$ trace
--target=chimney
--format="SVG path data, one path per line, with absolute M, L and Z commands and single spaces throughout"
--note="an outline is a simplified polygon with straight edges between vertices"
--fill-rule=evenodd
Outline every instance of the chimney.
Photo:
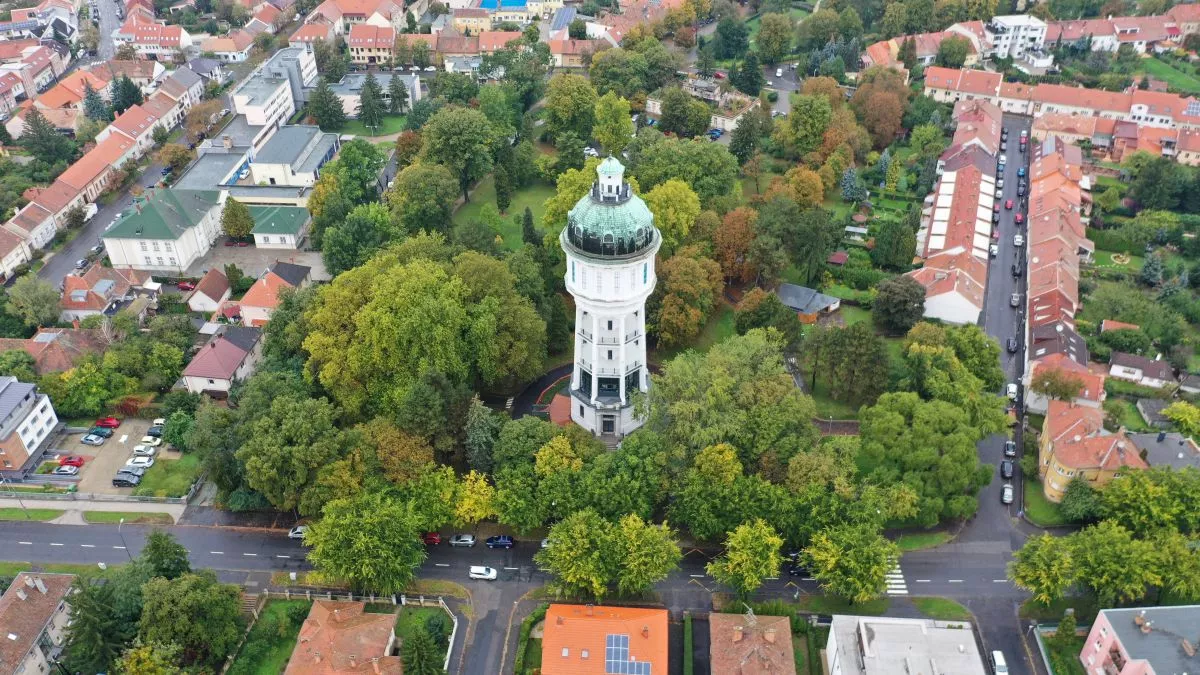
M 648 638 L 649 636 L 649 630 L 648 625 L 644 625 L 642 629 L 642 634 L 643 638 Z
M 350 667 L 351 671 L 357 667 L 357 656 L 351 653 L 348 657 Z
M 765 630 L 763 635 L 765 640 L 770 644 L 774 644 L 776 640 L 776 630 L 773 628 L 769 628 Z
M 16 592 L 17 597 L 21 600 L 23 601 L 27 599 L 28 597 L 26 593 L 23 590 L 19 589 Z
M 27 587 L 32 588 L 34 587 L 34 582 L 32 577 L 27 575 L 25 578 L 24 582 Z
M 379 660 L 377 656 L 376 658 L 372 658 L 372 666 L 373 672 L 377 674 L 381 673 L 380 667 L 378 663 Z
M 230 136 L 226 135 L 222 137 L 222 142 L 225 149 L 232 149 L 232 139 Z
M 585 615 L 588 616 L 592 616 L 593 614 L 593 606 L 592 604 L 589 604 L 585 605 Z
M 44 595 L 49 591 L 40 577 L 34 579 L 35 586 L 40 593 Z
M 556 617 L 556 625 L 564 625 L 565 622 L 563 617 L 560 615 Z
M 733 634 L 733 642 L 736 643 L 740 642 L 743 638 L 744 634 L 744 630 L 742 626 L 738 625 L 740 626 L 735 626 Z

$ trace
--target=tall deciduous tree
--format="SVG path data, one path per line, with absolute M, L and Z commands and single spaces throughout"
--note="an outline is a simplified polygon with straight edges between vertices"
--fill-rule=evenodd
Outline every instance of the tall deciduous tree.
M 156 529 L 148 535 L 140 557 L 149 565 L 153 576 L 169 579 L 175 579 L 191 571 L 187 549 L 176 541 L 174 537 L 168 533 Z
M 925 306 L 925 288 L 911 277 L 902 275 L 881 282 L 878 287 L 878 294 L 872 304 L 873 318 L 882 329 L 893 335 L 905 333 L 915 325 L 923 317 Z
M 708 128 L 711 112 L 704 103 L 695 99 L 678 87 L 673 87 L 662 94 L 661 113 L 658 126 L 665 133 L 673 133 L 684 138 L 690 138 L 701 134 Z
M 886 588 L 887 575 L 894 566 L 899 557 L 899 549 L 896 544 L 887 540 L 874 527 L 867 525 L 844 525 L 817 533 L 810 544 L 803 552 L 806 563 L 824 590 L 855 603 L 865 602 L 879 596 Z
M 254 221 L 247 207 L 236 199 L 232 198 L 227 199 L 223 208 L 221 220 L 222 231 L 229 237 L 233 239 L 243 239 L 249 237 L 254 225 Z
M 706 571 L 718 581 L 734 589 L 740 597 L 747 597 L 759 587 L 766 578 L 778 576 L 780 565 L 783 540 L 771 526 L 760 518 L 752 522 L 739 525 L 726 539 L 724 553 L 706 566 Z
M 631 118 L 629 101 L 620 97 L 613 91 L 609 91 L 595 102 L 593 134 L 605 152 L 611 155 L 620 155 L 631 142 L 635 129 Z
M 554 136 L 570 131 L 585 141 L 591 137 L 597 101 L 596 91 L 587 79 L 579 75 L 557 74 L 551 79 L 547 88 L 545 103 L 546 128 Z
M 706 322 L 711 311 L 720 300 L 724 284 L 720 267 L 716 262 L 693 251 L 684 251 L 663 263 L 659 270 L 661 297 L 655 319 L 655 325 L 659 339 L 665 345 L 680 345 L 695 337 Z
M 469 201 L 468 191 L 471 183 L 485 175 L 492 167 L 491 146 L 494 142 L 492 128 L 488 120 L 481 112 L 471 109 L 450 106 L 436 112 L 422 130 L 423 146 L 422 152 L 426 160 L 445 166 L 457 180 L 464 200 Z
M 356 205 L 341 223 L 329 226 L 324 233 L 322 244 L 322 257 L 330 274 L 335 275 L 362 264 L 390 241 L 399 235 L 392 226 L 392 220 L 386 207 L 379 202 Z
M 1071 556 L 1071 547 L 1063 545 L 1063 541 L 1048 534 L 1029 538 L 1016 553 L 1008 568 L 1008 575 L 1015 585 L 1033 594 L 1034 599 L 1043 604 L 1048 604 L 1062 597 L 1063 593 L 1075 583 L 1076 575 Z
M 243 624 L 240 612 L 240 592 L 236 586 L 218 583 L 215 573 L 207 570 L 200 573 L 190 573 L 173 580 L 154 577 L 143 586 L 144 606 L 141 614 L 139 635 L 144 643 L 174 644 L 180 648 L 180 666 L 193 666 L 218 667 L 236 647 L 242 636 Z
M 1078 397 L 1084 386 L 1084 382 L 1080 377 L 1061 368 L 1054 368 L 1042 367 L 1037 369 L 1030 384 L 1030 389 L 1034 392 L 1052 399 L 1070 401 Z
M 450 225 L 451 216 L 459 188 L 455 178 L 445 166 L 425 162 L 418 162 L 405 168 L 397 175 L 394 186 L 387 194 L 387 200 L 404 231 L 411 234 L 423 230 L 433 232 L 445 232 Z
M 774 64 L 778 62 L 791 51 L 792 41 L 795 34 L 795 24 L 788 15 L 779 13 L 767 13 L 760 16 L 760 26 L 756 41 L 757 48 L 761 53 L 764 61 L 769 64 Z
M 548 546 L 535 554 L 535 561 L 555 575 L 558 584 L 568 593 L 584 595 L 600 600 L 605 596 L 621 562 L 612 544 L 612 526 L 591 509 L 586 509 L 569 514 L 550 529 Z
M 243 464 L 248 485 L 261 493 L 277 508 L 286 510 L 298 507 L 303 493 L 313 482 L 319 469 L 342 454 L 343 442 L 334 424 L 337 412 L 326 399 L 302 399 L 294 397 L 282 397 L 273 401 L 268 412 L 252 423 L 248 439 L 235 454 Z
M 7 307 L 8 312 L 17 315 L 29 326 L 45 326 L 57 322 L 59 315 L 59 293 L 50 282 L 40 279 L 34 275 L 23 275 L 7 291 L 8 300 Z
M 636 514 L 628 514 L 615 525 L 612 532 L 616 560 L 620 561 L 616 570 L 616 584 L 619 592 L 627 595 L 646 592 L 656 583 L 664 579 L 677 568 L 682 555 L 673 530 L 665 523 L 656 525 L 645 521 Z
M 662 254 L 667 257 L 687 238 L 692 226 L 701 211 L 699 196 L 684 182 L 676 179 L 671 179 L 656 186 L 644 195 L 643 199 L 654 217 L 654 223 L 662 235 Z
M 758 215 L 754 209 L 747 207 L 740 207 L 727 213 L 713 236 L 713 241 L 716 258 L 726 278 L 749 282 L 754 278 L 754 268 L 749 256 L 750 248 L 755 236 L 755 227 Z
M 310 547 L 309 559 L 317 569 L 333 578 L 346 580 L 355 590 L 380 594 L 391 594 L 403 591 L 413 579 L 417 568 L 425 559 L 426 553 L 420 539 L 420 524 L 410 505 L 386 494 L 365 492 L 351 498 L 333 500 L 324 506 L 322 519 L 311 526 L 305 540 Z

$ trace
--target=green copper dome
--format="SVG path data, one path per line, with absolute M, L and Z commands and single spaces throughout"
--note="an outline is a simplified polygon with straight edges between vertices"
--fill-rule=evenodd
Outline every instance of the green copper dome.
M 598 178 L 587 195 L 580 199 L 568 214 L 568 225 L 563 234 L 564 241 L 580 252 L 600 257 L 621 257 L 638 253 L 657 243 L 659 234 L 653 223 L 653 216 L 642 199 L 633 193 L 628 183 L 623 180 L 624 166 L 610 155 L 597 168 Z

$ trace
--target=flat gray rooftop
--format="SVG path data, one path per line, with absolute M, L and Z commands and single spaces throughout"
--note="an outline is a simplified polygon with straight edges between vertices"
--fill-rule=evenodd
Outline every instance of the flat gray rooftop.
M 255 155 L 254 162 L 268 164 L 288 164 L 297 172 L 310 172 L 317 169 L 322 159 L 328 155 L 337 142 L 337 135 L 321 132 L 319 127 L 304 125 L 288 125 L 279 128 Z
M 1190 657 L 1182 648 L 1181 639 L 1185 638 L 1195 642 L 1200 621 L 1200 605 L 1189 606 L 1110 609 L 1102 611 L 1131 659 L 1145 659 L 1157 674 L 1196 673 L 1200 666 L 1200 656 Z M 1149 631 L 1144 632 L 1134 621 L 1139 616 L 1150 623 Z
M 897 673 L 954 673 L 958 675 L 985 675 L 983 660 L 977 648 L 971 623 L 962 622 L 937 622 L 928 620 L 836 615 L 833 619 L 831 629 L 844 675 L 893 675 Z
M 272 93 L 282 85 L 289 86 L 286 79 L 267 76 L 260 71 L 257 75 L 248 78 L 239 89 L 235 92 L 235 96 L 247 96 L 250 105 L 262 105 Z
M 362 73 L 349 73 L 338 82 L 330 85 L 332 92 L 343 96 L 360 93 L 367 76 Z M 409 87 L 410 95 L 415 83 L 420 79 L 414 74 L 380 72 L 374 74 L 379 85 L 385 94 L 393 77 L 399 77 Z
M 210 190 L 219 189 L 222 180 L 240 164 L 243 158 L 243 154 L 222 154 L 212 153 L 198 158 L 173 186 L 177 189 L 198 190 Z

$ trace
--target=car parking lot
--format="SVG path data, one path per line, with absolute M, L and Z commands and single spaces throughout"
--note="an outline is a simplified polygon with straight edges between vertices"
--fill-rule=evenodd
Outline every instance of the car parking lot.
M 119 428 L 113 430 L 113 435 L 100 446 L 89 446 L 81 442 L 85 434 L 72 434 L 66 437 L 59 447 L 64 453 L 81 455 L 87 459 L 81 470 L 78 488 L 81 493 L 127 495 L 132 493 L 132 488 L 115 488 L 112 484 L 113 477 L 132 455 L 133 448 L 145 434 L 150 425 L 150 420 L 142 419 L 125 419 Z

